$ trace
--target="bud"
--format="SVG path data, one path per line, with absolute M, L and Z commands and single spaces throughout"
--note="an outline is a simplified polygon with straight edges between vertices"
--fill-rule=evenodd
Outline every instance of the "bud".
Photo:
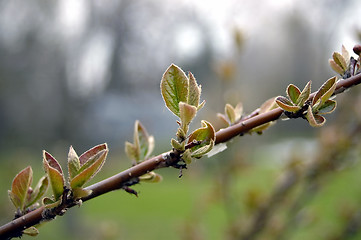
M 361 45 L 355 45 L 353 48 L 354 53 L 358 55 L 360 55 L 361 53 Z

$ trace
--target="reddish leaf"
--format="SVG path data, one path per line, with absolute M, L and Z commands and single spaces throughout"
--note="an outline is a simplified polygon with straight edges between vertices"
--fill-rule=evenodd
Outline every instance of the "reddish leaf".
M 28 167 L 24 169 L 16 175 L 14 179 L 13 179 L 11 191 L 9 191 L 9 196 L 14 205 L 17 209 L 24 210 L 26 200 L 28 193 L 28 191 L 32 182 L 33 174 L 32 168 L 29 165 Z
M 42 198 L 45 193 L 46 193 L 49 183 L 49 181 L 47 177 L 45 176 L 43 176 L 39 181 L 36 186 L 34 190 L 29 194 L 27 204 L 26 202 L 26 207 L 28 207 L 32 205 L 41 198 Z
M 72 189 L 79 188 L 81 187 L 95 175 L 100 170 L 104 163 L 108 152 L 108 149 L 102 149 L 104 150 L 99 151 L 96 155 L 89 159 L 87 163 L 85 163 L 80 170 L 78 175 L 73 178 L 70 182 L 70 185 Z M 86 166 L 86 168 L 82 168 L 85 166 Z
M 43 158 L 44 168 L 48 176 L 50 184 L 52 188 L 55 200 L 58 200 L 62 194 L 64 189 L 64 184 L 65 180 L 64 179 L 63 172 L 60 165 L 54 157 L 45 151 L 43 153 Z
M 93 157 L 98 153 L 103 150 L 107 149 L 108 148 L 106 143 L 104 143 L 99 145 L 98 145 L 92 148 L 85 152 L 79 157 L 80 165 L 81 166 L 83 166 L 89 159 Z

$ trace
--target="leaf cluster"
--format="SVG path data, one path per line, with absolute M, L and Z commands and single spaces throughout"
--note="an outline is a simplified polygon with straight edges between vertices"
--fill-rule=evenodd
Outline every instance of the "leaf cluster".
M 147 129 L 142 125 L 140 121 L 136 120 L 134 127 L 133 139 L 133 143 L 125 142 L 125 151 L 129 159 L 131 159 L 133 166 L 136 165 L 150 157 L 153 151 L 155 143 L 153 136 L 149 135 Z M 162 176 L 152 171 L 144 175 L 139 177 L 139 181 L 154 182 L 159 182 L 162 180 Z
M 292 84 L 289 85 L 286 90 L 287 97 L 281 96 L 277 96 L 276 101 L 277 105 L 285 111 L 286 116 L 293 118 L 301 117 L 306 119 L 312 127 L 318 127 L 323 126 L 327 119 L 320 115 L 328 114 L 334 111 L 336 107 L 336 101 L 330 99 L 334 92 L 336 88 L 336 77 L 332 77 L 325 82 L 318 90 L 313 97 L 311 94 L 311 81 L 308 82 L 302 91 L 296 86 Z
M 193 74 L 189 72 L 187 76 L 182 69 L 172 63 L 163 75 L 160 86 L 163 99 L 167 108 L 180 119 L 177 122 L 179 126 L 176 135 L 178 139 L 171 139 L 171 145 L 180 157 L 180 160 L 187 164 L 191 163 L 193 158 L 199 158 L 206 154 L 213 148 L 215 141 L 215 131 L 211 123 L 203 120 L 201 122 L 202 127 L 197 129 L 188 135 L 189 126 L 199 110 L 205 105 L 205 100 L 200 103 L 201 87 L 197 82 Z
M 353 49 L 354 53 L 358 55 L 358 59 L 357 60 L 351 56 L 350 55 L 347 49 L 342 44 L 341 53 L 337 52 L 333 52 L 332 59 L 329 59 L 329 63 L 332 69 L 339 74 L 343 78 L 347 78 L 355 75 L 359 73 L 360 71 L 360 64 L 361 66 L 360 57 L 361 53 L 360 48 L 361 50 L 360 45 L 356 45 Z

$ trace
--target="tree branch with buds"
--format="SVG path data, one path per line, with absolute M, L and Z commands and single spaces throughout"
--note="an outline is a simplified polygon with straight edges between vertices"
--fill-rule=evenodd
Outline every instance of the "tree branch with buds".
M 355 46 L 354 51 L 358 56 L 357 60 L 349 56 L 343 46 L 342 53 L 334 53 L 330 63 L 331 67 L 345 79 L 336 81 L 336 77 L 330 78 L 315 92 L 311 94 L 311 83 L 308 83 L 302 91 L 292 84 L 289 85 L 286 92 L 288 97 L 281 96 L 268 100 L 259 108 L 248 115 L 244 115 L 242 105 L 238 105 L 234 108 L 228 103 L 225 108 L 225 114 L 218 114 L 228 126 L 216 132 L 210 122 L 204 120 L 200 121 L 203 126 L 188 134 L 189 126 L 199 110 L 204 107 L 205 101 L 200 103 L 201 87 L 197 83 L 195 77 L 190 72 L 187 76 L 178 66 L 172 64 L 165 72 L 161 81 L 161 92 L 167 108 L 180 119 L 177 122 L 179 127 L 176 133 L 176 139 L 171 139 L 172 150 L 149 158 L 154 148 L 154 139 L 139 121 L 135 123 L 133 143 L 126 142 L 125 149 L 128 156 L 131 160 L 133 166 L 115 175 L 87 187 L 83 187 L 94 175 L 98 173 L 105 162 L 108 151 L 107 144 L 100 144 L 78 156 L 74 149 L 70 147 L 68 158 L 68 179 L 66 180 L 61 166 L 55 158 L 44 150 L 43 155 L 43 161 L 46 174 L 33 190 L 31 186 L 32 180 L 32 168 L 28 167 L 19 173 L 13 180 L 12 188 L 9 192 L 9 197 L 17 210 L 15 219 L 0 227 L 0 239 L 6 239 L 23 236 L 21 234 L 35 235 L 39 232 L 34 226 L 43 222 L 51 220 L 58 216 L 65 214 L 66 210 L 76 205 L 112 191 L 122 189 L 130 193 L 137 195 L 136 191 L 130 188 L 141 181 L 156 182 L 161 181 L 161 176 L 153 172 L 155 169 L 170 167 L 184 169 L 196 158 L 200 158 L 206 155 L 214 155 L 219 151 L 216 146 L 227 142 L 235 137 L 254 132 L 260 133 L 269 127 L 284 114 L 285 117 L 293 118 L 300 117 L 305 119 L 314 127 L 322 126 L 326 120 L 319 114 L 330 113 L 335 109 L 336 105 L 333 97 L 356 85 L 361 84 L 360 63 L 360 46 Z M 54 195 L 50 197 L 43 197 L 49 185 Z M 41 204 L 37 203 L 41 199 Z

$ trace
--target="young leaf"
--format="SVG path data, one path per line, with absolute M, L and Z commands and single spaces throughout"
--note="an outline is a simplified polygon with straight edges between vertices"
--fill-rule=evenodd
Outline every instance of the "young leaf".
M 275 101 L 277 105 L 285 111 L 290 112 L 296 112 L 302 108 L 300 107 L 292 104 L 291 101 L 286 98 L 282 96 L 278 96 Z
M 196 107 L 183 102 L 180 102 L 179 105 L 180 116 L 181 122 L 181 126 L 184 132 L 187 133 L 188 131 L 188 127 L 190 123 L 196 115 L 197 111 L 197 109 Z
M 139 180 L 142 181 L 150 183 L 157 183 L 161 181 L 162 181 L 162 176 L 154 172 L 150 172 L 148 173 L 147 173 L 139 177 Z
M 23 230 L 23 234 L 25 234 L 31 236 L 37 236 L 39 233 L 38 229 L 32 226 L 33 227 L 26 228 L 28 229 Z
M 310 105 L 307 111 L 306 117 L 309 123 L 312 127 L 319 127 L 323 126 L 326 121 L 327 120 L 323 117 L 319 115 L 313 113 L 312 111 L 312 107 Z
M 171 144 L 173 148 L 180 151 L 184 151 L 185 149 L 185 141 L 183 141 L 180 143 L 176 140 L 172 138 L 171 140 Z
M 104 149 L 101 148 L 103 147 L 99 147 L 97 152 L 93 152 L 94 154 L 93 156 L 89 158 L 87 162 L 85 162 L 83 166 L 82 165 L 79 171 L 79 174 L 73 178 L 70 182 L 71 189 L 73 189 L 81 187 L 88 181 L 92 178 L 99 172 L 105 161 L 108 151 L 106 143 L 104 147 L 106 148 Z
M 297 105 L 301 107 L 304 105 L 304 104 L 308 99 L 310 95 L 311 91 L 311 81 L 309 81 L 306 85 L 301 93 L 298 98 L 296 102 L 296 106 Z
M 215 141 L 215 131 L 212 125 L 208 122 L 204 120 L 201 121 L 202 127 L 202 128 L 197 129 L 189 135 L 188 143 L 195 141 L 193 140 L 201 142 L 201 144 L 193 147 L 192 150 L 192 151 L 196 151 L 195 150 L 206 145 L 208 145 L 212 142 L 210 141 Z
M 300 89 L 296 86 L 292 84 L 289 84 L 286 91 L 287 95 L 291 101 L 292 101 L 295 105 L 301 93 Z
M 152 152 L 154 148 L 154 137 L 149 135 L 145 127 L 137 120 L 135 123 L 134 127 L 134 131 L 133 138 L 134 143 L 126 142 L 125 145 L 125 150 L 128 157 L 132 160 L 134 165 L 138 163 L 140 161 L 144 160 L 148 158 Z
M 236 114 L 235 110 L 231 105 L 227 103 L 225 106 L 225 113 L 229 120 L 231 124 L 235 123 L 236 119 Z
M 196 80 L 194 76 L 190 71 L 188 75 L 189 81 L 188 99 L 188 101 L 187 103 L 197 108 L 199 104 L 201 92 L 201 86 L 197 84 Z
M 43 151 L 43 160 L 44 168 L 48 176 L 50 184 L 52 188 L 55 200 L 59 200 L 63 192 L 64 188 L 64 177 L 63 172 L 60 165 L 57 161 L 52 155 L 45 151 Z
M 77 154 L 71 145 L 69 150 L 68 157 L 68 170 L 69 178 L 70 180 L 75 177 L 78 173 L 80 168 L 80 162 L 79 158 Z
M 275 102 L 276 97 L 273 97 L 267 100 L 260 106 L 259 111 L 260 114 L 263 113 L 270 111 L 276 108 L 277 108 L 276 100 Z
M 195 150 L 191 153 L 191 157 L 198 158 L 199 158 L 208 153 L 211 151 L 214 145 L 214 141 L 215 140 L 211 139 L 209 144 L 199 148 Z
M 183 161 L 187 164 L 191 164 L 192 160 L 192 154 L 190 149 L 188 149 L 184 151 L 182 155 L 182 157 Z
M 337 64 L 342 68 L 344 72 L 346 71 L 348 67 L 346 61 L 343 56 L 339 53 L 338 52 L 334 52 L 333 55 L 333 59 L 336 63 Z
M 226 143 L 221 143 L 216 145 L 215 145 L 210 152 L 207 153 L 208 158 L 209 158 L 221 152 L 222 152 L 227 149 L 227 147 Z
M 226 125 L 227 126 L 231 125 L 230 124 L 230 123 L 225 115 L 220 113 L 217 113 L 217 117 L 221 119 Z
M 333 78 L 328 79 L 319 89 L 313 99 L 312 103 L 314 112 L 318 110 L 318 108 L 322 106 L 332 95 L 336 87 L 336 77 L 331 77 Z
M 148 134 L 147 130 L 146 129 L 140 122 L 141 121 L 137 121 L 138 131 L 139 140 L 140 148 L 140 155 L 141 159 L 139 160 L 147 160 L 153 151 L 154 147 L 154 137 Z
M 350 55 L 348 51 L 347 50 L 343 44 L 342 46 L 342 55 L 346 62 L 347 67 L 348 66 L 350 62 Z
M 39 181 L 34 189 L 31 194 L 28 194 L 28 198 L 26 202 L 25 207 L 28 207 L 32 205 L 36 202 L 41 199 L 46 192 L 49 184 L 49 181 L 47 177 L 45 176 L 43 176 Z
M 80 187 L 72 189 L 72 191 L 74 199 L 78 199 L 89 196 L 92 192 L 92 190 L 87 190 L 83 188 Z
M 180 116 L 179 109 L 179 102 L 188 102 L 188 97 L 189 81 L 185 73 L 176 65 L 172 64 L 165 72 L 161 80 L 161 93 L 166 105 L 169 110 L 179 117 Z
M 333 59 L 329 59 L 329 64 L 333 70 L 341 75 L 344 74 L 344 71 L 341 66 L 338 65 Z
M 265 113 L 274 109 L 278 106 L 277 99 L 286 100 L 287 103 L 293 104 L 286 98 L 281 96 L 279 97 L 274 97 L 269 99 L 262 104 L 259 109 L 259 114 Z M 251 129 L 250 133 L 255 132 L 259 134 L 263 134 L 261 133 L 275 123 L 275 121 L 273 121 L 261 125 L 252 129 Z
M 32 169 L 29 165 L 28 167 L 24 169 L 16 175 L 14 179 L 13 179 L 11 191 L 9 191 L 9 196 L 14 205 L 17 209 L 24 210 L 25 206 L 26 199 L 27 197 L 28 191 L 32 182 L 33 173 Z
M 243 105 L 240 101 L 235 107 L 234 109 L 235 111 L 235 122 L 239 121 L 241 119 L 243 112 Z
M 138 150 L 135 146 L 135 145 L 127 141 L 125 143 L 125 150 L 127 157 L 133 161 L 133 165 L 137 165 L 135 164 L 139 161 L 139 157 L 138 152 L 140 152 L 136 150 Z
M 104 150 L 108 150 L 108 147 L 106 143 L 102 143 L 104 144 L 100 144 L 88 150 L 82 154 L 79 158 L 81 168 L 86 168 L 85 164 L 91 165 L 90 164 L 92 163 L 88 161 L 92 159 L 93 159 L 96 154 Z M 81 172 L 81 169 L 80 170 Z
M 336 101 L 332 100 L 327 100 L 318 110 L 318 114 L 328 114 L 333 112 L 336 108 Z

